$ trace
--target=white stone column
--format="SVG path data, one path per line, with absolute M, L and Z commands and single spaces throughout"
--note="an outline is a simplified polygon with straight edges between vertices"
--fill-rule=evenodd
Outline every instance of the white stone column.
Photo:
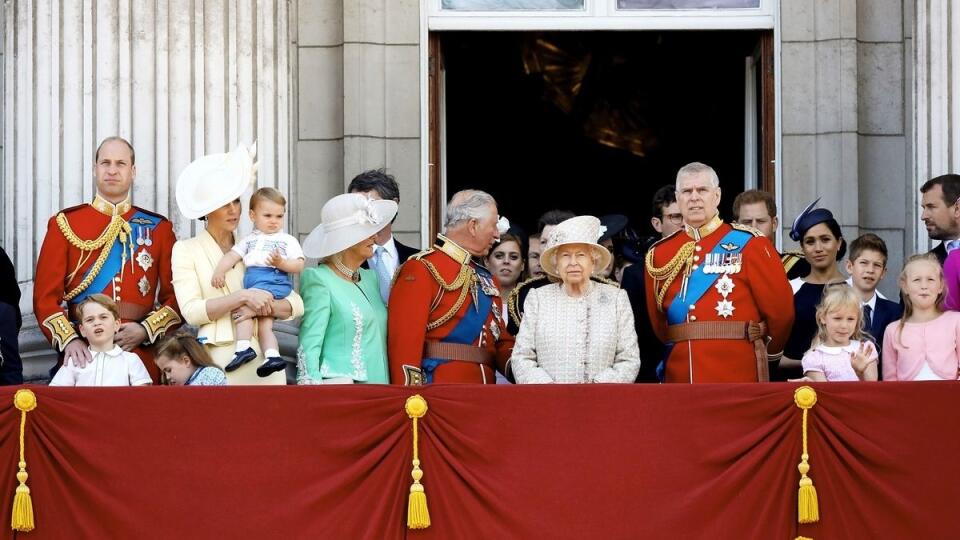
M 258 186 L 272 186 L 289 193 L 291 182 L 290 120 L 289 3 L 285 0 L 84 0 L 8 0 L 4 12 L 3 193 L 2 242 L 13 259 L 23 294 L 22 312 L 31 314 L 34 267 L 48 218 L 62 208 L 91 200 L 95 188 L 92 179 L 93 154 L 100 139 L 117 134 L 130 140 L 136 150 L 138 174 L 134 184 L 133 203 L 172 219 L 179 238 L 194 235 L 198 225 L 179 216 L 174 195 L 177 175 L 190 161 L 203 154 L 226 151 L 240 142 L 258 141 L 259 163 Z M 35 322 L 27 317 L 25 342 L 36 338 Z
M 925 181 L 942 174 L 960 172 L 960 73 L 960 7 L 952 0 L 916 0 L 915 13 L 913 59 L 916 66 L 912 88 L 914 104 L 913 128 L 914 154 L 913 167 L 914 193 Z M 916 227 L 914 242 L 917 250 L 929 249 L 930 243 L 924 227 Z

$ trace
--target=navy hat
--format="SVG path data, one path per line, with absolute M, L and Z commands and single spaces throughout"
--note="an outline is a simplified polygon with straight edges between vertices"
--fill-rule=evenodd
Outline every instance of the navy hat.
M 600 218 L 602 228 L 602 233 L 597 243 L 602 242 L 615 236 L 625 229 L 628 223 L 628 219 L 625 215 L 615 214 L 601 216 Z
M 789 236 L 795 241 L 800 242 L 806 231 L 818 224 L 835 220 L 830 210 L 822 208 L 814 208 L 821 198 L 818 198 L 804 209 L 795 220 L 791 229 Z

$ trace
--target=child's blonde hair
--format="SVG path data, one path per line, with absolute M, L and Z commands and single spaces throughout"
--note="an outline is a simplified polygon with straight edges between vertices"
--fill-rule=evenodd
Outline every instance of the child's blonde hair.
M 850 340 L 861 341 L 865 338 L 862 327 L 863 323 L 860 298 L 852 287 L 843 282 L 829 284 L 825 287 L 822 298 L 816 312 L 816 320 L 818 327 L 818 331 L 809 348 L 814 349 L 827 340 L 826 326 L 824 321 L 828 313 L 842 309 L 850 309 L 857 314 L 857 322 Z
M 164 338 L 156 347 L 154 357 L 158 358 L 162 356 L 166 356 L 172 358 L 179 358 L 185 355 L 190 358 L 193 364 L 199 367 L 217 367 L 208 351 L 193 335 L 184 330 L 180 330 Z
M 931 264 L 937 268 L 939 279 L 942 285 L 942 289 L 935 301 L 934 307 L 939 312 L 945 311 L 943 307 L 947 292 L 947 284 L 945 281 L 942 267 L 934 254 L 930 253 L 914 254 L 909 257 L 904 265 L 899 277 L 898 283 L 902 291 L 905 287 L 907 280 L 907 272 L 911 264 L 926 262 Z M 903 293 L 902 297 L 903 309 L 903 313 L 898 326 L 897 339 L 898 344 L 906 348 L 902 341 L 902 333 L 904 326 L 904 322 L 912 316 L 914 309 L 910 296 Z
M 258 203 L 265 200 L 273 202 L 284 207 L 286 206 L 286 199 L 279 190 L 268 187 L 263 187 L 254 192 L 251 196 L 248 209 L 253 210 L 257 207 Z
M 76 320 L 82 322 L 83 316 L 83 310 L 86 305 L 92 303 L 100 305 L 113 315 L 116 320 L 120 319 L 119 309 L 117 303 L 109 297 L 100 293 L 96 293 L 88 296 L 78 303 L 74 308 Z

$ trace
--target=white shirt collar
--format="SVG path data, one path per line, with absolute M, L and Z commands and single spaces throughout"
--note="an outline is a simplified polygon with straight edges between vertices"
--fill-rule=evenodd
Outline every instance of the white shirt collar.
M 119 345 L 114 345 L 114 347 L 107 351 L 95 351 L 88 346 L 88 349 L 92 356 L 100 354 L 105 355 L 111 357 L 116 357 L 122 355 L 123 350 Z
M 868 305 L 871 309 L 871 314 L 875 313 L 877 299 L 878 297 L 876 291 L 867 302 L 861 302 L 861 307 L 865 306 L 863 305 Z
M 387 242 L 383 244 L 382 248 L 386 250 L 386 253 L 391 255 L 395 261 L 398 257 L 398 254 L 394 237 L 392 234 Z
M 865 304 L 870 305 L 872 310 L 876 309 L 875 308 L 877 298 L 886 299 L 886 298 L 880 291 L 875 289 L 873 297 L 870 301 L 866 302 L 861 302 L 861 307 Z M 853 278 L 848 276 L 846 283 L 851 287 L 853 287 Z M 796 279 L 801 279 L 800 277 Z
M 817 346 L 817 350 L 825 353 L 832 354 L 840 354 L 841 352 L 845 352 L 852 353 L 856 352 L 859 345 L 859 342 L 851 340 L 846 346 L 829 346 L 824 344 L 820 344 Z

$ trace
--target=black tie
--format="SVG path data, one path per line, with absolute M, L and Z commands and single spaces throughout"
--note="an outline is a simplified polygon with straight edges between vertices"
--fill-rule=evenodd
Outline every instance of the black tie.
M 863 307 L 863 315 L 864 323 L 863 327 L 865 332 L 872 334 L 872 309 L 867 303 Z

